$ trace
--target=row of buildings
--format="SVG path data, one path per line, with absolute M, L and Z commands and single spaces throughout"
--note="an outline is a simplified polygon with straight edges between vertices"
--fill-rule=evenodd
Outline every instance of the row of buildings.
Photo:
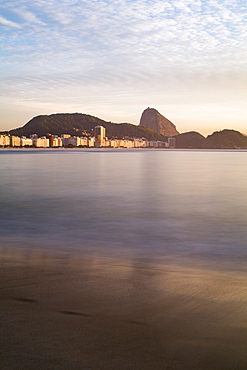
M 85 137 L 73 136 L 66 134 L 62 134 L 59 138 L 59 136 L 49 134 L 46 136 L 38 137 L 37 133 L 29 136 L 29 138 L 24 136 L 20 137 L 16 136 L 4 135 L 0 135 L 0 147 L 35 147 L 39 148 L 58 147 L 99 147 L 122 148 L 146 148 L 150 147 L 157 148 L 167 147 L 168 148 L 175 147 L 174 138 L 168 138 L 168 142 L 158 141 L 149 141 L 145 139 L 141 138 L 109 139 L 106 135 L 106 129 L 102 126 L 96 126 L 94 129 L 94 136 Z

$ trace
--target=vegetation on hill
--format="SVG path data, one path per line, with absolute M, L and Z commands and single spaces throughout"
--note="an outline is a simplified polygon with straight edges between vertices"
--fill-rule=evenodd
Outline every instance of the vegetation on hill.
M 5 132 L 5 134 L 20 136 L 29 136 L 32 134 L 36 134 L 39 136 L 44 136 L 48 134 L 58 135 L 65 134 L 80 136 L 91 135 L 95 126 L 100 125 L 104 126 L 106 129 L 106 135 L 110 138 L 129 138 L 127 137 L 144 138 L 150 140 L 167 141 L 167 137 L 151 129 L 144 126 L 138 126 L 128 123 L 118 123 L 107 122 L 99 118 L 90 115 L 78 113 L 69 114 L 67 113 L 57 113 L 59 114 L 45 115 L 41 115 L 33 118 L 22 127 Z M 234 130 L 225 129 L 225 130 L 215 132 L 206 138 L 199 133 L 192 131 L 173 136 L 176 138 L 176 148 L 213 149 L 229 149 L 240 148 L 247 149 L 247 137 L 239 132 Z
M 207 137 L 204 142 L 203 144 L 203 148 L 210 149 L 228 149 L 247 148 L 247 137 L 238 131 L 226 129 L 224 130 L 215 132 Z
M 29 136 L 32 134 L 36 134 L 39 136 L 43 136 L 49 133 L 55 135 L 68 134 L 78 136 L 82 136 L 86 134 L 92 134 L 92 131 L 96 125 L 103 125 L 106 129 L 107 138 L 116 138 L 133 137 L 140 138 L 144 137 L 148 140 L 152 140 L 167 141 L 167 137 L 148 128 L 126 123 L 122 123 L 118 124 L 104 121 L 99 118 L 90 115 L 78 113 L 69 114 L 65 113 L 60 114 L 42 115 L 33 118 L 22 127 L 9 131 L 10 135 L 25 136 Z
M 176 148 L 212 149 L 232 149 L 243 148 L 243 149 L 247 148 L 247 137 L 239 132 L 234 130 L 225 129 L 225 130 L 215 132 L 206 138 L 199 133 L 193 131 L 184 133 L 174 136 L 176 139 Z
M 191 131 L 192 132 L 188 132 L 184 133 L 174 136 L 176 140 L 176 147 L 179 148 L 191 148 L 198 149 L 202 148 L 205 138 L 204 136 L 197 132 Z

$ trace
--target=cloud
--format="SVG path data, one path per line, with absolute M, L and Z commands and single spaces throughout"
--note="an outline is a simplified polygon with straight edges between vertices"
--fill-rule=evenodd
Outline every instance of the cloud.
M 246 41 L 247 37 L 246 16 L 246 6 L 241 0 L 210 0 L 206 1 L 192 0 L 134 0 L 118 0 L 114 1 L 100 0 L 36 0 L 35 2 L 27 0 L 8 0 L 3 7 L 5 18 L 1 18 L 8 29 L 2 29 L 5 42 L 3 75 L 5 84 L 4 93 L 24 101 L 64 101 L 77 102 L 89 100 L 95 105 L 97 100 L 103 104 L 113 101 L 119 104 L 124 101 L 132 105 L 135 100 L 139 102 L 145 101 L 150 97 L 154 103 L 163 99 L 177 103 L 179 98 L 187 102 L 187 96 L 191 98 L 201 85 L 205 87 L 205 99 L 209 99 L 210 93 L 215 97 L 214 91 L 226 98 L 224 89 L 230 88 L 232 96 L 239 94 L 239 100 L 243 95 L 240 80 L 244 80 L 246 57 Z M 237 73 L 239 77 L 237 83 L 233 82 Z M 218 75 L 223 82 L 217 85 Z M 210 85 L 209 80 L 215 81 Z
M 213 57 L 217 54 L 219 43 L 223 54 L 217 56 L 225 65 L 224 52 L 230 49 L 238 53 L 245 47 L 243 37 L 246 36 L 245 24 L 239 13 L 235 12 L 230 8 L 226 10 L 226 2 L 222 4 L 218 1 L 211 2 L 211 8 L 205 5 L 202 11 L 194 10 L 194 6 L 202 7 L 202 3 L 198 2 L 180 0 L 167 2 L 156 0 L 148 2 L 142 0 L 132 1 L 88 1 L 78 2 L 66 0 L 60 2 L 40 1 L 35 2 L 31 11 L 16 10 L 27 20 L 34 23 L 47 23 L 47 27 L 42 30 L 32 27 L 28 31 L 23 31 L 23 36 L 31 40 L 32 49 L 36 49 L 49 54 L 47 58 L 47 67 L 49 67 L 52 52 L 54 58 L 59 60 L 61 55 L 66 68 L 67 62 L 67 53 L 73 56 L 72 67 L 76 65 L 74 57 L 80 64 L 84 58 L 84 66 L 89 64 L 87 59 L 91 59 L 94 65 L 98 62 L 99 67 L 105 63 L 115 64 L 115 62 L 120 63 L 119 56 L 131 64 L 143 63 L 143 67 L 147 67 L 145 60 L 156 61 L 158 69 L 160 63 L 169 63 L 169 59 L 179 65 L 193 62 L 193 66 L 199 62 Z M 194 55 L 200 52 L 200 60 L 196 62 Z M 234 50 L 236 39 L 240 50 Z M 190 15 L 185 9 L 190 8 Z M 217 12 L 214 11 L 217 5 Z
M 39 20 L 37 16 L 33 13 L 32 12 L 25 9 L 26 8 L 21 8 L 19 9 L 14 9 L 14 12 L 19 15 L 22 19 L 29 23 L 33 23 L 42 25 L 46 25 L 45 24 L 43 21 Z
M 0 24 L 2 24 L 2 25 L 11 27 L 16 28 L 20 28 L 22 27 L 18 24 L 5 18 L 1 16 L 0 17 Z

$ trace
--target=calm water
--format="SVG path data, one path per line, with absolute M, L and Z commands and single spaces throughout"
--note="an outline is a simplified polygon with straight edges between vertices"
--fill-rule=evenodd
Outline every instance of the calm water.
M 204 264 L 214 269 L 237 270 L 241 272 L 246 268 L 247 244 L 247 151 L 211 151 L 155 150 L 34 150 L 0 150 L 0 206 L 1 224 L 0 228 L 2 255 L 17 248 L 51 250 L 55 253 L 95 252 L 110 256 L 124 255 L 164 262 L 171 258 L 179 263 L 191 263 Z

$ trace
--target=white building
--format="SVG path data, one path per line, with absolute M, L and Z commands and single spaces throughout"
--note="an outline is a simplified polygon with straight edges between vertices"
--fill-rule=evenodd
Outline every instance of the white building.
M 62 139 L 59 137 L 54 137 L 52 140 L 52 147 L 62 147 Z
M 45 148 L 49 147 L 49 139 L 48 139 L 45 137 L 41 137 L 39 138 L 33 139 L 33 145 L 36 147 L 41 148 Z
M 90 147 L 94 147 L 95 145 L 95 138 L 93 137 L 89 137 L 88 140 L 88 146 Z
M 10 138 L 11 146 L 13 147 L 17 147 L 21 146 L 21 141 L 20 137 L 16 136 L 11 136 Z
M 88 146 L 89 145 L 88 142 L 88 138 L 86 137 L 81 137 L 80 140 L 80 145 L 83 146 Z
M 169 148 L 175 148 L 176 146 L 176 138 L 172 137 L 169 137 L 168 140 L 168 144 Z
M 136 148 L 145 147 L 146 140 L 140 139 L 136 139 L 135 137 L 134 142 L 134 147 Z
M 24 135 L 22 138 L 21 136 L 20 143 L 20 144 L 22 147 L 27 146 L 32 146 L 33 144 L 33 140 L 30 138 L 26 138 Z
M 10 146 L 10 136 L 6 135 L 0 135 L 0 146 Z
M 56 135 L 52 135 L 50 134 L 48 138 L 49 140 L 49 147 L 62 147 L 62 139 Z
M 105 127 L 99 125 L 94 128 L 95 144 L 95 146 L 100 147 L 105 146 L 105 141 L 107 140 L 106 136 L 106 132 Z
M 155 148 L 161 148 L 168 147 L 168 143 L 167 142 L 159 141 L 146 141 L 144 145 L 144 147 Z

